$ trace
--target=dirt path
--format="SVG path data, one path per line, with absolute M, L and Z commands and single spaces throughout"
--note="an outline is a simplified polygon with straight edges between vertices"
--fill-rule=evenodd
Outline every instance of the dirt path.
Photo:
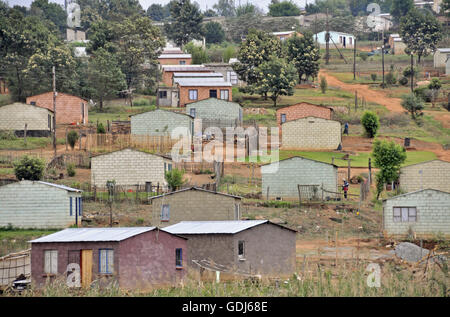
M 393 112 L 402 113 L 406 111 L 401 105 L 401 99 L 397 98 L 391 98 L 387 96 L 387 93 L 380 91 L 371 90 L 367 85 L 355 84 L 348 84 L 341 81 L 335 77 L 329 74 L 322 70 L 319 73 L 319 79 L 322 75 L 327 79 L 328 86 L 332 86 L 339 87 L 346 91 L 353 92 L 358 91 L 358 96 L 363 97 L 368 101 L 372 102 L 377 103 L 384 106 L 389 110 Z

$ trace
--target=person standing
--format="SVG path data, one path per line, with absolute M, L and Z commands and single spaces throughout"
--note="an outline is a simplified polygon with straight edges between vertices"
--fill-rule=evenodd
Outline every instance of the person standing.
M 349 126 L 347 122 L 346 122 L 344 127 L 344 131 L 343 134 L 346 134 L 348 137 L 348 135 L 349 131 L 348 133 L 349 127 Z
M 343 180 L 344 182 L 342 187 L 344 194 L 344 198 L 347 199 L 349 187 L 349 183 L 344 179 Z

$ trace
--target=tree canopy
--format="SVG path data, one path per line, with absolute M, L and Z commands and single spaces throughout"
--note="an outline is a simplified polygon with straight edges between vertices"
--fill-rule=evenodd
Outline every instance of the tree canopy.
M 178 46 L 182 46 L 194 39 L 200 39 L 203 34 L 202 23 L 203 17 L 198 6 L 189 0 L 172 0 L 170 3 L 170 13 L 171 11 L 170 23 L 165 23 L 165 30 L 168 38 L 174 41 Z
M 287 59 L 294 65 L 297 70 L 299 81 L 307 80 L 311 77 L 316 78 L 319 71 L 320 50 L 316 45 L 314 41 L 312 33 L 307 32 L 303 36 L 299 36 L 295 35 L 287 40 L 286 51 Z
M 278 2 L 270 4 L 269 7 L 269 15 L 274 17 L 289 16 L 296 16 L 300 15 L 301 11 L 297 5 L 290 1 L 281 1 L 283 2 Z

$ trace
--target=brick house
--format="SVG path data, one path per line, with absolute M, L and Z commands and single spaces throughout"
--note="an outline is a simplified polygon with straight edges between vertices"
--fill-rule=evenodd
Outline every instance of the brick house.
M 287 149 L 322 150 L 336 150 L 342 142 L 341 124 L 337 121 L 314 117 L 309 116 L 309 117 L 297 119 L 295 120 L 286 122 L 281 125 L 282 143 L 282 148 Z
M 181 73 L 185 72 L 190 73 L 209 73 L 213 71 L 203 65 L 163 65 L 162 68 L 162 81 L 165 86 L 172 86 L 173 84 L 173 74 L 176 73 Z
M 262 275 L 269 277 L 289 276 L 295 272 L 296 252 L 296 231 L 283 226 L 272 223 L 266 220 L 248 220 L 244 221 L 184 221 L 165 228 L 164 230 L 186 238 L 189 251 L 187 262 L 193 269 L 209 268 L 210 270 L 239 275 Z
M 134 115 L 131 116 L 131 134 L 136 135 L 163 136 L 172 136 L 173 131 L 178 128 L 185 128 L 192 136 L 194 125 L 194 120 L 190 115 L 183 113 L 158 109 L 156 110 Z
M 198 79 L 194 78 L 185 78 L 181 79 L 177 79 L 175 83 L 176 83 L 179 91 L 179 99 L 178 106 L 183 107 L 188 104 L 194 102 L 211 98 L 215 98 L 230 101 L 232 100 L 232 87 L 231 83 L 223 80 L 218 80 L 215 78 L 207 79 L 209 78 L 202 78 Z
M 286 122 L 308 117 L 315 117 L 330 120 L 332 119 L 333 108 L 329 107 L 302 102 L 297 104 L 281 108 L 276 110 L 277 123 L 281 131 L 281 125 Z
M 309 199 L 322 197 L 326 198 L 329 197 L 334 199 L 335 195 L 328 192 L 337 192 L 338 186 L 338 166 L 297 156 L 277 162 L 261 166 L 262 182 L 262 192 L 265 197 L 268 193 L 269 199 L 278 198 L 298 199 L 299 195 L 298 190 L 298 185 L 302 185 L 302 198 Z M 325 191 L 321 190 L 322 186 Z
M 88 102 L 85 100 L 76 96 L 58 92 L 56 99 L 56 124 L 88 124 Z M 53 111 L 53 92 L 48 92 L 42 94 L 29 97 L 26 99 L 26 103 L 49 109 Z
M 53 117 L 53 112 L 47 109 L 31 105 L 20 103 L 15 103 L 0 107 L 0 130 L 14 131 L 16 136 L 20 137 L 24 136 L 25 124 L 27 125 L 27 136 L 36 137 L 49 137 L 52 131 Z
M 188 65 L 192 64 L 192 58 L 191 54 L 177 53 L 179 54 L 162 54 L 158 57 L 158 61 L 160 65 Z
M 31 241 L 31 274 L 32 282 L 40 288 L 48 281 L 52 281 L 59 277 L 66 281 L 75 282 L 69 286 L 80 287 L 90 287 L 94 281 L 100 285 L 106 286 L 113 281 L 117 282 L 120 288 L 145 290 L 155 286 L 170 285 L 175 285 L 184 279 L 186 258 L 188 254 L 186 239 L 152 227 L 135 227 L 131 228 L 84 228 L 68 229 L 46 236 Z M 75 272 L 80 274 L 80 278 L 77 282 L 70 279 L 69 274 Z
M 401 189 L 406 192 L 411 192 L 427 188 L 450 192 L 450 162 L 439 160 L 434 160 L 425 162 L 402 167 L 400 170 L 399 184 Z
M 450 237 L 450 193 L 432 189 L 425 189 L 393 197 L 383 200 L 383 225 L 385 233 L 390 236 L 406 236 L 412 233 L 423 238 L 435 236 L 437 234 L 443 234 Z
M 240 220 L 241 216 L 241 197 L 207 190 L 195 187 L 191 187 L 151 198 L 152 208 L 152 225 L 163 227 L 171 225 L 181 221 L 228 220 Z
M 153 185 L 167 186 L 164 175 L 166 171 L 171 170 L 173 162 L 170 158 L 133 149 L 124 149 L 118 151 L 102 154 L 92 157 L 91 162 L 91 184 L 99 187 L 104 188 L 108 180 L 114 180 L 116 185 L 132 187 L 138 185 L 143 185 L 147 182 L 152 182 Z
M 53 228 L 65 228 L 72 225 L 81 223 L 82 212 L 83 208 L 82 191 L 80 190 L 61 185 L 38 181 L 34 181 L 22 180 L 22 181 L 0 186 L 0 227 L 6 227 L 11 224 L 14 228 L 34 228 L 38 229 Z

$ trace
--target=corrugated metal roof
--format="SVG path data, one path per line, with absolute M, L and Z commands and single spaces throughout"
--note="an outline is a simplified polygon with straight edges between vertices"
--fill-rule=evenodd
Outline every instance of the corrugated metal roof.
M 178 77 L 197 78 L 222 78 L 224 77 L 223 74 L 215 72 L 202 72 L 198 73 L 194 72 L 175 72 L 173 75 L 174 78 Z
M 62 185 L 51 183 L 40 181 L 37 182 L 39 183 L 50 186 L 60 189 L 67 190 L 65 191 L 78 192 L 82 192 L 82 190 L 77 189 Z
M 450 52 L 450 48 L 438 48 L 437 50 L 443 53 L 449 53 Z
M 151 197 L 148 198 L 152 200 L 166 196 L 175 194 L 191 190 L 196 190 L 213 194 L 226 196 L 235 198 L 240 199 L 242 199 L 242 197 L 224 193 L 207 190 L 202 188 L 194 187 L 191 187 L 187 188 L 171 192 L 157 196 Z
M 140 234 L 154 230 L 156 227 L 124 227 L 122 228 L 71 228 L 67 229 L 30 241 L 32 243 L 68 242 L 114 242 L 121 241 Z
M 296 33 L 296 31 L 283 31 L 285 32 L 281 31 L 283 32 L 273 32 L 272 35 L 284 35 L 284 34 L 288 35 L 294 33 Z
M 163 230 L 173 234 L 234 234 L 248 229 L 268 222 L 268 220 L 240 220 L 236 221 L 184 221 L 171 226 L 165 227 Z
M 450 195 L 450 193 L 448 192 L 443 191 L 431 188 L 425 188 L 427 189 L 423 189 L 407 193 L 391 197 L 383 199 L 383 202 L 390 200 L 393 200 L 397 198 L 402 197 L 408 196 L 419 193 L 425 191 L 430 191 L 442 193 Z
M 220 87 L 230 87 L 233 85 L 229 82 L 227 82 L 223 80 L 220 80 L 217 78 L 174 78 L 174 82 L 177 83 L 181 86 L 193 86 Z
M 204 72 L 202 73 L 213 72 L 210 69 L 203 66 L 186 67 L 182 67 L 185 65 L 177 66 L 164 67 L 165 65 L 161 65 L 163 66 L 163 68 L 162 68 L 164 72 Z M 191 65 L 186 65 L 189 66 Z
M 191 58 L 191 54 L 162 54 L 157 58 L 162 59 L 170 59 L 187 58 Z

